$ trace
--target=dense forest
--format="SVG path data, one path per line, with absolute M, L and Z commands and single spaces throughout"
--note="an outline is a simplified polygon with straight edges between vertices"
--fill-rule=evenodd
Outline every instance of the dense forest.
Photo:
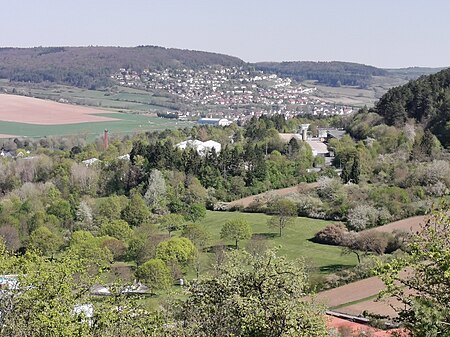
M 185 67 L 194 69 L 210 65 L 240 66 L 245 63 L 237 58 L 225 55 L 205 52 L 175 49 L 152 46 L 139 46 L 134 48 L 110 47 L 46 47 L 24 48 L 0 48 L 0 77 L 14 81 L 31 82 L 38 83 L 46 81 L 65 84 L 80 87 L 91 88 L 108 86 L 110 82 L 110 75 L 122 68 L 140 70 L 147 68 L 154 68 L 159 69 Z
M 438 138 L 443 145 L 447 147 L 450 146 L 450 68 L 435 74 L 421 77 L 402 86 L 390 89 L 379 101 L 372 111 L 377 113 L 382 116 L 385 124 L 401 127 L 408 123 L 408 120 L 413 120 L 431 130 Z
M 342 86 L 340 85 L 357 86 L 363 88 L 367 87 L 370 83 L 373 76 L 384 76 L 388 74 L 385 70 L 361 64 L 345 62 L 338 62 L 283 62 L 279 63 L 273 62 L 254 63 L 256 69 L 268 72 L 275 73 L 280 76 L 293 78 L 298 81 L 311 80 L 317 80 L 319 83 L 331 86 Z

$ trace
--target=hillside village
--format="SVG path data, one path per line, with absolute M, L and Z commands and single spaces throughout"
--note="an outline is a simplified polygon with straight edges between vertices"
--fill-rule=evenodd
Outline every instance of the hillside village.
M 151 69 L 145 69 L 141 72 L 123 68 L 111 76 L 119 85 L 148 90 L 157 90 L 166 92 L 177 97 L 191 107 L 193 111 L 184 111 L 177 114 L 181 119 L 195 119 L 202 115 L 214 116 L 235 120 L 249 116 L 259 116 L 263 114 L 285 114 L 287 118 L 297 115 L 306 114 L 316 116 L 348 115 L 354 111 L 352 107 L 329 104 L 314 96 L 315 87 L 305 87 L 288 78 L 281 78 L 276 75 L 238 67 L 210 66 L 200 70 L 174 68 L 161 70 Z

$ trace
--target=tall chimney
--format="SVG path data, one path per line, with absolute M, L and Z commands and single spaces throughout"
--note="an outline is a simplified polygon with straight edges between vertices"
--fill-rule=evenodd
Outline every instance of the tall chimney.
M 109 144 L 108 133 L 108 129 L 105 129 L 104 132 L 104 134 L 103 145 L 105 151 L 107 149 Z

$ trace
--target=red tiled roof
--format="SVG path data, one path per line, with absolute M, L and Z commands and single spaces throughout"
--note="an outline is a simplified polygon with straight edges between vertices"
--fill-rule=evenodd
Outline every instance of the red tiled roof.
M 378 329 L 365 325 L 353 322 L 339 318 L 331 316 L 327 316 L 327 325 L 328 329 L 333 330 L 339 331 L 340 328 L 352 329 L 352 331 L 356 333 L 363 332 L 370 332 L 370 336 L 377 337 L 391 337 L 393 332 L 399 333 L 403 336 L 408 336 L 404 329 L 398 329 L 386 330 L 388 331 Z

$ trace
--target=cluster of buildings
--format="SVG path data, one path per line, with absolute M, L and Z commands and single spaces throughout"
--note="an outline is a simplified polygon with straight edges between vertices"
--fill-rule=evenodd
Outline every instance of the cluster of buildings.
M 182 150 L 186 150 L 188 148 L 192 148 L 196 150 L 199 155 L 203 156 L 210 152 L 214 150 L 217 154 L 221 151 L 221 144 L 215 141 L 211 140 L 210 140 L 203 142 L 199 140 L 186 140 L 175 145 L 178 149 Z
M 305 141 L 311 148 L 313 156 L 320 156 L 325 158 L 325 165 L 331 165 L 332 160 L 334 156 L 333 150 L 328 147 L 328 141 L 333 138 L 340 139 L 346 134 L 345 130 L 334 128 L 317 128 L 317 134 L 313 136 L 309 129 L 309 124 L 302 124 L 299 132 L 295 133 L 279 133 L 279 137 L 283 142 L 287 143 L 294 139 L 301 141 Z
M 288 78 L 281 78 L 274 74 L 267 74 L 261 71 L 249 70 L 242 67 L 232 67 L 212 66 L 200 70 L 186 69 L 173 69 L 155 70 L 145 69 L 139 73 L 133 70 L 121 69 L 111 77 L 121 85 L 148 90 L 158 90 L 166 92 L 178 98 L 189 106 L 193 111 L 211 111 L 217 116 L 228 118 L 237 119 L 241 116 L 252 114 L 284 114 L 289 117 L 300 114 L 307 114 L 328 116 L 333 115 L 346 115 L 353 111 L 351 107 L 339 106 L 327 103 L 313 95 L 317 88 L 310 88 L 300 85 Z M 184 119 L 194 119 L 202 113 L 186 112 L 179 116 Z

